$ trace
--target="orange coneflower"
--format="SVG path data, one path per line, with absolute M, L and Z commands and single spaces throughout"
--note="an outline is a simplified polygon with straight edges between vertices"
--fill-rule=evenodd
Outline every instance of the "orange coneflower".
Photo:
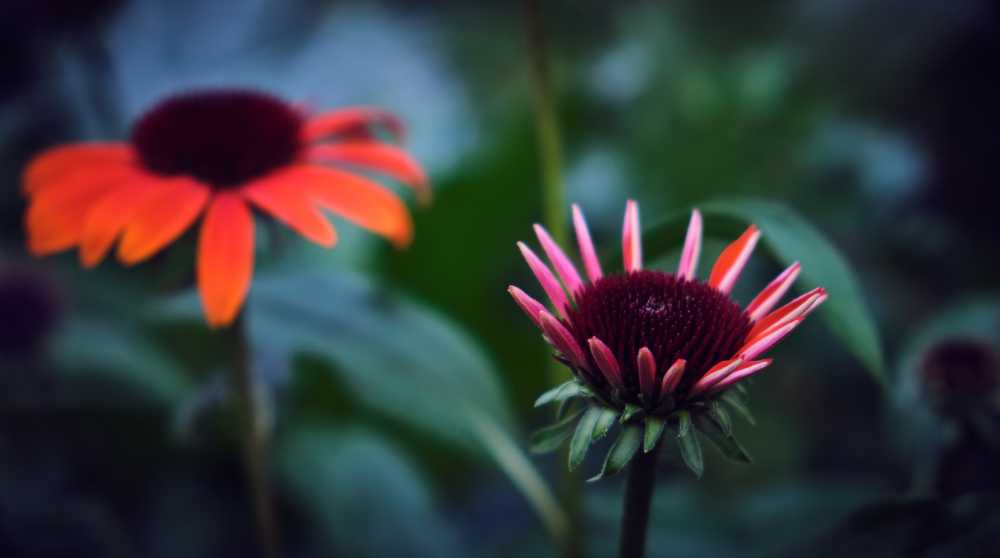
M 397 139 L 403 134 L 400 122 L 390 113 L 374 108 L 354 107 L 307 117 L 300 110 L 271 95 L 245 90 L 211 90 L 176 95 L 155 106 L 135 123 L 129 142 L 79 143 L 55 147 L 34 158 L 23 175 L 23 190 L 29 201 L 26 220 L 29 250 L 38 257 L 79 246 L 80 263 L 89 268 L 98 264 L 118 240 L 117 256 L 126 266 L 142 262 L 169 245 L 204 215 L 198 242 L 197 280 L 207 322 L 216 328 L 234 320 L 248 292 L 252 276 L 254 235 L 251 208 L 255 208 L 281 221 L 312 242 L 331 248 L 337 241 L 336 231 L 320 210 L 329 210 L 404 247 L 412 240 L 412 223 L 404 203 L 388 189 L 343 167 L 377 171 L 415 188 L 422 200 L 429 196 L 427 181 L 419 165 L 400 147 L 377 140 L 372 126 L 381 125 Z

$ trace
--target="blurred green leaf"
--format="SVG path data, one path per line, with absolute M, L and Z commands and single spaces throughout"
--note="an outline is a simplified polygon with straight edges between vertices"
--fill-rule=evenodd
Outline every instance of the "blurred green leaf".
M 728 390 L 721 396 L 721 400 L 728 404 L 742 416 L 752 425 L 756 425 L 756 421 L 752 415 L 746 403 L 739 392 L 735 390 Z
M 513 426 L 495 370 L 473 341 L 442 317 L 431 310 L 411 302 L 357 274 L 343 272 L 327 275 L 257 276 L 245 310 L 255 358 L 258 362 L 288 364 L 296 354 L 308 354 L 327 359 L 335 365 L 328 368 L 359 402 L 376 411 L 470 451 L 481 449 L 469 424 L 466 408 L 475 408 L 508 429 Z M 202 319 L 196 293 L 188 292 L 157 308 L 161 319 Z
M 431 557 L 466 556 L 460 548 L 458 533 L 435 504 L 423 480 L 398 452 L 374 435 L 362 432 L 345 432 L 313 426 L 290 432 L 276 449 L 276 468 L 280 481 L 294 497 L 294 501 L 306 511 L 316 530 L 324 536 L 328 554 L 362 557 L 400 556 Z
M 121 322 L 81 316 L 72 318 L 62 325 L 52 341 L 52 353 L 55 365 L 62 372 L 80 378 L 92 378 L 104 380 L 129 388 L 138 396 L 163 405 L 172 406 L 180 402 L 190 385 L 183 368 L 170 354 L 159 347 L 134 323 L 131 328 Z
M 574 397 L 587 394 L 588 390 L 576 380 L 570 380 L 544 392 L 536 401 L 534 405 L 536 408 L 547 404 L 551 402 L 561 402 Z

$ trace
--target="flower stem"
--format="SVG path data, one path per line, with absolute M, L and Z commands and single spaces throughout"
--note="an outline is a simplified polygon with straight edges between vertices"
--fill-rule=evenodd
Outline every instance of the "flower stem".
M 280 539 L 279 529 L 268 476 L 270 441 L 268 419 L 260 405 L 255 389 L 245 315 L 242 311 L 231 326 L 235 339 L 233 358 L 233 372 L 239 400 L 239 414 L 243 425 L 244 447 L 244 463 L 246 470 L 246 476 L 261 554 L 264 558 L 281 558 Z
M 529 58 L 536 113 L 536 121 L 543 183 L 544 221 L 548 230 L 557 243 L 564 244 L 567 227 L 565 201 L 565 191 L 562 174 L 562 151 L 556 114 L 556 107 L 551 85 L 551 77 L 547 56 L 547 41 L 538 0 L 525 0 L 524 4 Z
M 627 479 L 621 528 L 619 551 L 619 558 L 642 558 L 645 552 L 650 510 L 655 484 L 656 466 L 661 444 L 658 444 L 650 453 L 639 452 L 630 465 Z
M 562 154 L 555 99 L 552 93 L 551 78 L 547 56 L 547 41 L 539 0 L 524 0 L 523 7 L 531 82 L 534 99 L 542 181 L 543 205 L 543 222 L 556 243 L 565 244 L 567 229 L 565 191 L 562 173 Z M 568 524 L 560 551 L 563 558 L 577 558 L 582 555 L 581 540 L 582 499 L 580 474 L 564 468 L 560 490 Z M 567 378 L 567 370 L 553 362 L 548 365 L 548 375 L 549 385 L 555 385 Z M 565 451 L 562 462 L 566 461 Z

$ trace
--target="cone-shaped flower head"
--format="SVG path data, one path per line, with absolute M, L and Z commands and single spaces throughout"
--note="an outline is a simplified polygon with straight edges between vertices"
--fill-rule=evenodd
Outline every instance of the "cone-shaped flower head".
M 650 417 L 665 420 L 682 411 L 702 412 L 736 383 L 766 368 L 772 360 L 764 358 L 767 352 L 794 329 L 827 298 L 824 288 L 816 288 L 775 309 L 801 271 L 797 262 L 781 273 L 744 308 L 729 296 L 761 235 L 753 225 L 722 252 L 705 282 L 696 277 L 702 238 L 702 217 L 696 209 L 692 214 L 677 273 L 643 269 L 638 205 L 629 200 L 625 214 L 622 241 L 624 272 L 605 275 L 599 263 L 582 212 L 573 206 L 573 220 L 585 272 L 582 276 L 568 257 L 539 225 L 534 228 L 551 269 L 523 242 L 519 247 L 552 305 L 552 312 L 520 289 L 511 286 L 511 294 L 556 350 L 556 357 L 572 369 L 579 385 L 603 407 L 624 413 L 623 418 Z
M 377 139 L 378 125 L 400 140 L 403 127 L 393 115 L 375 108 L 355 107 L 311 116 L 273 96 L 248 90 L 210 90 L 177 95 L 155 106 L 138 120 L 127 143 L 79 143 L 55 147 L 40 154 L 28 166 L 23 177 L 23 190 L 29 201 L 26 222 L 29 250 L 40 256 L 78 247 L 81 263 L 88 268 L 97 265 L 117 242 L 117 258 L 126 265 L 141 263 L 167 247 L 201 218 L 197 260 L 197 280 L 208 324 L 224 326 L 235 318 L 249 290 L 253 268 L 254 234 L 252 208 L 274 218 L 314 243 L 331 248 L 338 236 L 321 210 L 331 211 L 403 247 L 412 240 L 412 225 L 406 206 L 390 191 L 353 170 L 375 171 L 415 188 L 422 201 L 430 196 L 426 179 L 419 165 L 400 147 Z

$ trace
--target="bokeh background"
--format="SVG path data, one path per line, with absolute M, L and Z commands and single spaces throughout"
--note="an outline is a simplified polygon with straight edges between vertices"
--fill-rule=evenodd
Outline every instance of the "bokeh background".
M 430 173 L 436 197 L 429 208 L 414 207 L 417 241 L 404 253 L 341 222 L 341 243 L 331 252 L 306 244 L 279 227 L 263 225 L 251 301 L 254 362 L 274 432 L 273 474 L 288 556 L 555 556 L 557 549 L 512 472 L 482 438 L 494 427 L 526 453 L 529 433 L 552 418 L 532 401 L 552 383 L 545 345 L 505 292 L 512 282 L 538 292 L 514 245 L 542 218 L 541 176 L 523 8 L 518 2 L 357 2 L 237 0 L 11 0 L 0 7 L 0 352 L 0 556 L 255 556 L 227 370 L 228 340 L 204 327 L 192 290 L 194 234 L 135 270 L 110 262 L 83 272 L 71 253 L 34 262 L 25 254 L 19 174 L 33 153 L 66 140 L 126 138 L 132 120 L 163 96 L 200 87 L 253 87 L 311 106 L 379 105 L 399 113 L 409 126 L 408 146 Z M 742 467 L 709 450 L 705 478 L 696 481 L 667 450 L 652 516 L 649 556 L 996 556 L 1000 533 L 996 383 L 1000 315 L 996 163 L 1000 150 L 1000 9 L 990 0 L 769 0 L 741 5 L 722 1 L 640 2 L 543 2 L 542 12 L 563 145 L 567 196 L 586 211 L 595 237 L 613 263 L 625 198 L 640 200 L 653 260 L 668 266 L 682 240 L 684 215 L 694 206 L 737 208 L 708 215 L 709 253 L 741 229 L 732 214 L 771 215 L 775 235 L 844 266 L 828 306 L 777 351 L 778 362 L 749 387 L 756 427 L 740 421 L 736 430 L 757 461 Z M 617 536 L 622 478 L 583 487 L 581 544 L 585 556 L 611 556 Z M 735 293 L 744 302 L 781 267 L 781 249 L 760 250 Z M 564 494 L 560 457 L 528 456 L 554 493 Z M 986 381 L 974 394 L 961 392 L 967 376 Z

